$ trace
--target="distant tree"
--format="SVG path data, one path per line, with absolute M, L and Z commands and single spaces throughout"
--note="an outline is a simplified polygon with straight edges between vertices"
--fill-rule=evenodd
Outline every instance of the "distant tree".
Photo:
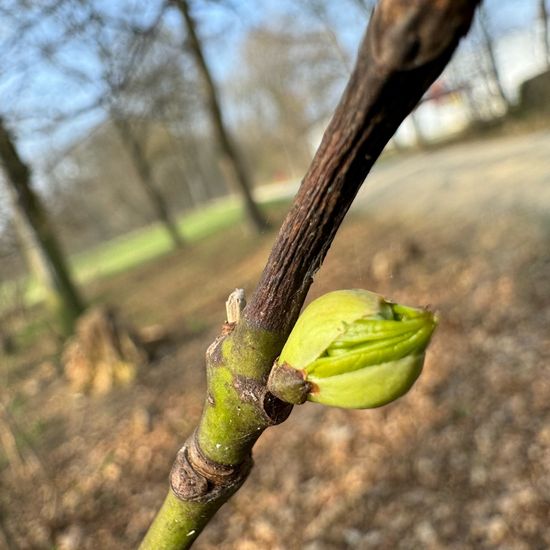
M 482 4 L 478 11 L 478 15 L 477 19 L 481 37 L 481 45 L 483 49 L 485 57 L 488 63 L 489 76 L 492 83 L 499 98 L 507 111 L 510 107 L 510 101 L 503 87 L 501 74 L 498 65 L 496 57 L 494 35 L 492 34 L 487 11 Z
M 301 10 L 306 12 L 319 22 L 328 40 L 332 45 L 342 64 L 345 68 L 347 72 L 351 71 L 352 67 L 350 56 L 342 44 L 336 32 L 332 23 L 328 5 L 331 1 L 323 0 L 297 0 L 299 6 Z M 359 7 L 362 11 L 365 8 L 359 0 Z
M 80 140 L 51 155 L 42 171 L 48 182 L 48 196 L 50 200 L 50 215 L 65 237 L 64 241 L 70 249 L 80 249 L 88 247 L 157 221 L 158 217 L 141 188 L 135 165 L 111 119 L 100 124 Z M 212 163 L 214 151 L 207 133 L 201 134 L 184 120 L 153 120 L 145 118 L 123 118 L 137 140 L 154 178 L 154 182 L 173 212 L 183 213 L 208 201 L 226 195 L 227 191 L 216 163 Z M 85 193 L 86 201 L 81 200 Z
M 229 132 L 224 121 L 219 99 L 219 94 L 203 51 L 203 46 L 196 30 L 196 24 L 191 14 L 187 0 L 172 0 L 180 13 L 185 27 L 187 38 L 186 44 L 194 60 L 203 81 L 207 112 L 218 143 L 222 170 L 227 176 L 231 182 L 235 183 L 242 197 L 249 222 L 255 230 L 260 232 L 268 227 L 266 219 L 252 196 L 252 182 L 247 168 L 236 144 Z
M 324 30 L 304 30 L 292 19 L 284 18 L 266 23 L 250 30 L 243 41 L 241 53 L 243 67 L 238 76 L 230 82 L 235 101 L 242 143 L 253 160 L 252 167 L 265 178 L 272 179 L 278 175 L 297 175 L 306 168 L 311 159 L 315 143 L 335 104 L 337 96 L 344 84 L 348 71 L 333 43 Z
M 153 170 L 141 141 L 131 128 L 131 118 L 136 115 L 142 118 L 151 115 L 160 109 L 159 102 L 166 101 L 164 86 L 167 77 L 170 81 L 168 88 L 172 91 L 172 74 L 178 75 L 177 62 L 167 64 L 165 58 L 159 61 L 158 57 L 148 55 L 154 46 L 157 30 L 156 26 L 141 33 L 130 32 L 121 36 L 113 43 L 112 38 L 108 43 L 102 28 L 103 18 L 99 18 L 96 38 L 99 58 L 103 64 L 102 75 L 104 94 L 103 102 L 121 141 L 135 169 L 137 180 L 145 194 L 157 218 L 167 231 L 175 248 L 183 247 L 184 242 L 174 215 L 155 178 Z
M 154 179 L 152 168 L 148 160 L 138 137 L 134 134 L 128 121 L 119 117 L 115 114 L 112 119 L 114 125 L 118 132 L 122 143 L 126 149 L 136 171 L 140 184 L 148 199 L 158 219 L 166 229 L 175 247 L 179 248 L 184 245 L 184 241 L 181 235 L 176 221 L 170 209 L 166 200 Z
M 127 172 L 133 176 L 132 181 L 142 189 L 150 212 L 166 229 L 173 244 L 178 247 L 183 244 L 171 203 L 165 196 L 165 190 L 157 180 L 157 174 L 146 151 L 145 137 L 135 132 L 135 120 L 139 121 L 140 131 L 147 125 L 141 123 L 152 119 L 162 109 L 171 109 L 173 117 L 183 111 L 174 107 L 179 104 L 187 107 L 188 101 L 178 97 L 184 87 L 180 62 L 183 57 L 179 48 L 170 47 L 169 36 L 162 27 L 161 20 L 164 12 L 163 3 L 157 3 L 145 19 L 133 10 L 125 10 L 123 1 L 113 9 L 99 2 L 82 3 L 78 0 L 55 0 L 46 15 L 29 4 L 22 6 L 20 11 L 10 10 L 14 24 L 20 26 L 40 27 L 40 15 L 46 22 L 47 32 L 36 32 L 30 44 L 35 56 L 54 78 L 66 82 L 68 87 L 82 88 L 90 99 L 80 108 L 67 107 L 62 103 L 56 116 L 49 116 L 48 130 L 54 132 L 84 115 L 94 112 L 117 123 L 112 125 L 126 153 L 111 159 L 112 163 L 127 164 L 126 160 L 133 165 Z M 141 194 L 126 185 L 123 193 L 124 203 L 138 203 L 132 196 Z M 66 55 L 66 49 L 85 49 L 87 63 L 80 63 L 75 55 Z M 122 187 L 118 178 L 111 187 Z M 146 213 L 147 222 L 153 217 Z M 104 195 L 118 193 L 108 191 Z
M 13 200 L 16 222 L 19 228 L 30 269 L 44 286 L 47 294 L 48 302 L 58 316 L 63 331 L 67 334 L 73 331 L 75 319 L 84 311 L 84 302 L 71 278 L 68 266 L 46 211 L 39 197 L 32 187 L 30 170 L 20 156 L 13 139 L 5 124 L 4 120 L 0 117 L 0 158 L 5 176 L 5 180 Z

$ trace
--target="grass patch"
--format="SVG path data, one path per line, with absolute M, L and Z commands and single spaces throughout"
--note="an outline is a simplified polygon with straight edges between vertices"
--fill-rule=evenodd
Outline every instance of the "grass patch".
M 72 267 L 78 281 L 82 283 L 102 277 L 125 271 L 146 261 L 167 253 L 172 249 L 172 244 L 166 230 L 159 224 L 153 224 L 99 245 L 91 249 L 71 257 Z M 231 197 L 215 203 L 201 210 L 192 213 L 179 220 L 178 226 L 186 242 L 193 243 L 220 230 L 230 226 L 241 220 L 243 216 L 242 208 L 236 198 Z
M 152 224 L 148 226 L 103 243 L 83 252 L 71 255 L 69 260 L 74 276 L 79 284 L 85 284 L 91 281 L 126 271 L 143 263 L 172 251 L 172 244 L 166 230 L 159 224 Z M 180 217 L 177 224 L 187 244 L 192 244 L 244 220 L 244 212 L 239 197 L 233 196 L 216 201 L 202 209 Z M 43 299 L 42 290 L 37 282 L 28 278 L 24 295 L 27 307 L 38 303 Z M 18 282 L 8 281 L 1 285 L 2 294 L 6 296 L 14 292 Z M 262 202 L 263 209 L 288 202 L 288 198 L 277 198 Z

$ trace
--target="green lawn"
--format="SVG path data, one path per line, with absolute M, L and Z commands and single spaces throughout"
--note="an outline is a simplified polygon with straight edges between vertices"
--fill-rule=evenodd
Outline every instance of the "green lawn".
M 166 231 L 160 224 L 153 224 L 99 245 L 93 248 L 71 257 L 71 263 L 74 274 L 79 282 L 84 282 L 123 271 L 170 251 L 173 246 Z M 231 225 L 241 220 L 243 216 L 242 209 L 236 197 L 230 197 L 187 215 L 179 220 L 178 224 L 186 243 L 192 243 Z
M 83 252 L 71 255 L 69 259 L 73 273 L 78 283 L 83 284 L 95 279 L 124 271 L 166 253 L 171 250 L 171 242 L 164 228 L 158 224 L 153 224 L 96 246 Z M 179 219 L 178 224 L 185 240 L 190 244 L 241 221 L 245 215 L 238 197 L 228 197 L 213 203 L 200 210 L 187 214 Z M 29 304 L 34 304 L 40 301 L 42 297 L 41 289 L 34 280 L 28 280 L 24 300 Z M 14 292 L 17 284 L 15 281 L 8 281 L 0 286 L 0 293 L 4 298 L 3 302 Z M 288 199 L 272 199 L 261 203 L 264 208 L 286 201 Z

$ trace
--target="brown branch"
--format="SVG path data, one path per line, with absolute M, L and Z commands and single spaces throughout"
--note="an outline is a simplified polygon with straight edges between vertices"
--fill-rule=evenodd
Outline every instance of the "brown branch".
M 245 314 L 250 323 L 287 335 L 298 315 L 315 273 L 319 269 L 339 226 L 365 178 L 387 142 L 448 62 L 460 39 L 468 31 L 478 0 L 382 0 L 375 12 L 359 51 L 358 61 L 344 94 L 301 186 L 293 206 L 280 231 L 256 291 Z

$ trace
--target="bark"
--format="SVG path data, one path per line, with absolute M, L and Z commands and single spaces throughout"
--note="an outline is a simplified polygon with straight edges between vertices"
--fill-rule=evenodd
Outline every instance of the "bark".
M 225 176 L 236 185 L 242 197 L 249 222 L 256 231 L 260 232 L 268 228 L 268 224 L 252 195 L 252 182 L 237 146 L 226 127 L 224 121 L 216 87 L 208 65 L 204 56 L 201 42 L 196 31 L 195 21 L 191 16 L 187 0 L 173 0 L 184 21 L 187 33 L 189 47 L 203 81 L 205 89 L 206 105 L 219 147 L 221 169 Z
M 489 63 L 489 69 L 491 78 L 495 86 L 498 95 L 505 107 L 506 111 L 508 111 L 510 107 L 510 102 L 503 87 L 500 73 L 498 68 L 494 46 L 494 41 L 489 30 L 486 13 L 483 8 L 480 8 L 479 25 L 481 30 L 482 42 L 486 58 Z
M 133 133 L 127 121 L 114 115 L 112 119 L 117 130 L 121 141 L 128 153 L 136 170 L 141 186 L 147 196 L 156 216 L 165 228 L 175 248 L 180 248 L 184 246 L 184 241 L 181 235 L 176 222 L 168 206 L 164 197 L 155 183 L 151 167 L 145 155 L 145 153 L 139 141 Z
M 319 269 L 339 226 L 367 174 L 389 139 L 448 62 L 460 39 L 468 30 L 478 0 L 381 0 L 372 18 L 349 83 L 278 236 L 254 295 L 238 322 L 226 323 L 221 335 L 207 350 L 207 395 L 202 416 L 198 427 L 179 452 L 170 476 L 171 490 L 141 546 L 144 550 L 188 548 L 215 512 L 243 483 L 252 465 L 251 452 L 255 442 L 265 428 L 283 421 L 290 412 L 290 406 L 271 395 L 266 388 L 268 374 L 298 316 L 315 273 Z
M 20 236 L 25 245 L 31 247 L 23 253 L 29 262 L 29 268 L 45 286 L 48 303 L 58 317 L 63 332 L 67 334 L 71 333 L 76 319 L 84 309 L 84 302 L 73 282 L 63 253 L 45 209 L 31 184 L 31 172 L 19 155 L 14 140 L 0 117 L 0 160 L 3 165 L 7 185 L 13 200 L 16 221 L 19 227 Z
M 12 215 L 17 245 L 29 272 L 34 276 L 40 286 L 45 289 L 49 289 L 51 285 L 50 283 L 49 270 L 47 263 L 45 262 L 39 246 L 31 228 L 21 208 L 17 208 L 17 198 L 13 188 L 9 187 L 8 193 L 14 206 Z

